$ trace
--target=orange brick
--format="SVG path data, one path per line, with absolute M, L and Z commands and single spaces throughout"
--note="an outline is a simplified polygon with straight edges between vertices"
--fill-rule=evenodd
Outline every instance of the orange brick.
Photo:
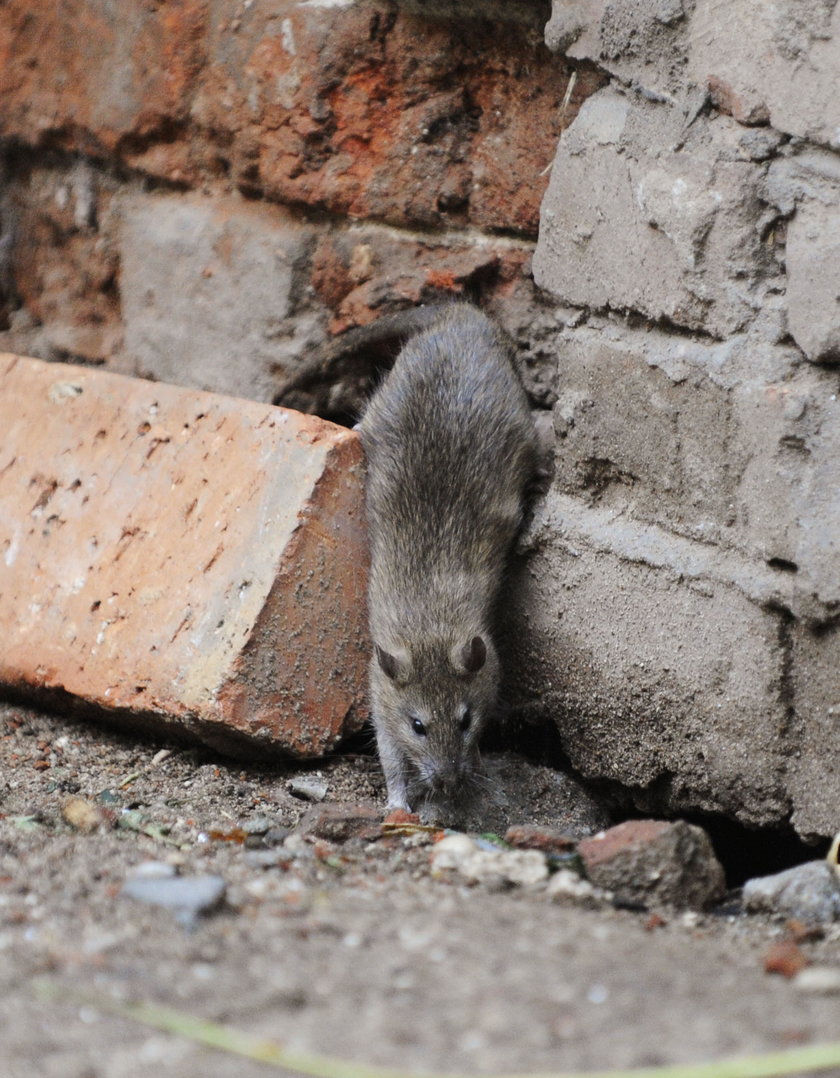
M 363 512 L 363 457 L 357 434 L 310 416 L 252 402 L 7 354 L 0 356 L 0 681 L 23 690 L 58 690 L 115 713 L 175 724 L 214 744 L 246 735 L 299 755 L 321 754 L 363 721 L 366 654 L 365 603 L 367 552 Z

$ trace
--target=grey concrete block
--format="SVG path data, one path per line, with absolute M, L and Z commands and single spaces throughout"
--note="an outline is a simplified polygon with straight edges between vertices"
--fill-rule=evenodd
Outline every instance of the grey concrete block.
M 687 22 L 684 0 L 553 0 L 551 16 L 545 30 L 545 40 L 550 50 L 563 52 L 572 59 L 593 61 L 623 80 L 637 84 L 647 93 L 657 96 L 667 95 L 682 84 Z
M 696 811 L 723 812 L 750 824 L 776 824 L 786 819 L 791 804 L 781 777 L 788 747 L 782 738 L 787 706 L 778 693 L 786 654 L 779 640 L 778 616 L 761 609 L 740 588 L 725 580 L 713 548 L 670 536 L 660 529 L 629 523 L 620 515 L 582 507 L 578 501 L 551 493 L 541 510 L 531 535 L 534 551 L 507 599 L 512 690 L 520 704 L 556 721 L 566 753 L 584 775 L 621 783 L 641 810 L 657 813 Z
M 585 326 L 557 331 L 555 347 L 559 358 L 553 419 L 556 442 L 555 489 L 600 509 L 665 528 L 683 537 L 719 547 L 721 558 L 729 552 L 743 561 L 743 570 L 726 569 L 755 602 L 781 606 L 810 621 L 825 620 L 840 602 L 840 489 L 833 478 L 840 455 L 840 405 L 835 375 L 803 363 L 796 348 L 771 344 L 754 336 L 740 336 L 721 343 L 702 342 L 658 331 L 633 330 L 615 321 L 595 319 Z
M 316 318 L 312 312 L 291 317 L 308 277 L 302 270 L 313 241 L 313 231 L 290 218 L 282 210 L 247 204 L 236 198 L 212 199 L 181 195 L 140 195 L 127 197 L 122 207 L 120 286 L 125 327 L 125 350 L 138 373 L 161 380 L 270 402 L 276 383 L 271 371 L 300 362 L 300 354 Z
M 715 96 L 743 122 L 770 122 L 774 128 L 835 148 L 840 147 L 840 97 L 837 92 L 837 73 L 840 68 L 840 6 L 818 2 L 769 4 L 761 0 L 731 0 L 723 5 L 717 0 L 698 0 L 690 21 L 687 76 L 699 84 L 712 86 Z
M 599 309 L 630 309 L 658 322 L 667 322 L 723 337 L 741 330 L 752 320 L 779 268 L 761 241 L 761 224 L 767 209 L 760 196 L 765 167 L 749 160 L 737 142 L 744 131 L 727 116 L 686 129 L 683 110 L 606 88 L 589 98 L 561 140 L 542 208 L 540 233 L 533 263 L 536 282 L 564 303 Z
M 792 799 L 792 824 L 801 834 L 830 836 L 840 830 L 840 662 L 840 631 L 837 626 L 816 632 L 796 623 L 788 627 L 790 652 L 788 692 L 791 704 L 787 736 L 791 749 L 788 761 L 786 782 Z
M 827 206 L 815 200 L 801 202 L 788 226 L 786 251 L 788 324 L 791 334 L 810 360 L 836 363 L 840 358 L 840 202 Z
M 748 555 L 760 559 L 791 580 L 792 602 L 788 609 L 811 623 L 829 620 L 840 605 L 840 487 L 836 481 L 840 449 L 840 393 L 835 372 L 801 364 L 785 377 L 744 382 L 732 394 L 733 434 L 728 451 L 742 463 L 734 501 L 738 511 L 734 532 L 738 544 Z

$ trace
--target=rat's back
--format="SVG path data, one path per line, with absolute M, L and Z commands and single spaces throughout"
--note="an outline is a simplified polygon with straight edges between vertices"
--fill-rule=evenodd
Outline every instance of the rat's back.
M 523 487 L 533 471 L 535 455 L 534 430 L 525 394 L 515 372 L 506 338 L 482 312 L 464 304 L 443 308 L 439 318 L 405 345 L 388 377 L 371 400 L 360 429 L 369 464 L 367 506 L 372 549 L 372 618 L 376 600 L 405 590 L 428 589 L 435 579 L 471 578 L 483 601 L 495 592 L 503 562 L 520 520 Z

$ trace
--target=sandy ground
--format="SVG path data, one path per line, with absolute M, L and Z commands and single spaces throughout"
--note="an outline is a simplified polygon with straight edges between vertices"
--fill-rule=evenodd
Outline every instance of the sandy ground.
M 139 738 L 13 706 L 0 706 L 0 1041 L 3 1075 L 15 1078 L 128 1078 L 155 1075 L 249 1078 L 272 1070 L 105 1013 L 77 994 L 162 1003 L 309 1051 L 327 1052 L 355 1061 L 431 1071 L 556 1071 L 704 1060 L 836 1039 L 840 996 L 803 993 L 792 980 L 763 971 L 767 949 L 788 931 L 783 924 L 739 914 L 731 896 L 722 910 L 697 914 L 574 908 L 551 902 L 543 888 L 501 890 L 432 876 L 424 836 L 377 838 L 378 828 L 340 844 L 313 838 L 313 807 L 289 791 L 293 779 L 322 779 L 327 787 L 325 806 L 385 801 L 376 759 L 354 755 L 305 769 L 243 765 L 198 749 Z M 543 822 L 580 832 L 599 827 L 603 816 L 564 775 L 513 758 L 491 761 L 503 795 L 484 826 L 503 831 L 504 823 Z M 185 926 L 169 911 L 121 895 L 125 880 L 145 861 L 167 862 L 184 875 L 214 873 L 226 881 L 226 898 L 217 910 Z M 800 944 L 812 963 L 840 968 L 840 927 Z M 58 990 L 58 999 L 39 999 L 33 987 L 44 977 Z M 71 817 L 73 797 L 92 806 L 93 819 Z M 303 835 L 281 846 L 285 828 Z

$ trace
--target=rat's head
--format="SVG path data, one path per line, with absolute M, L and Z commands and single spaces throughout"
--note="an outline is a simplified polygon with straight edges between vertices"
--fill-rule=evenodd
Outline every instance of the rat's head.
M 479 759 L 479 741 L 496 701 L 498 678 L 498 659 L 491 643 L 485 636 L 473 634 L 454 642 L 445 639 L 426 642 L 411 647 L 375 645 L 371 678 L 374 712 L 396 742 L 412 771 L 409 782 L 415 794 L 434 799 L 457 800 L 475 780 Z

